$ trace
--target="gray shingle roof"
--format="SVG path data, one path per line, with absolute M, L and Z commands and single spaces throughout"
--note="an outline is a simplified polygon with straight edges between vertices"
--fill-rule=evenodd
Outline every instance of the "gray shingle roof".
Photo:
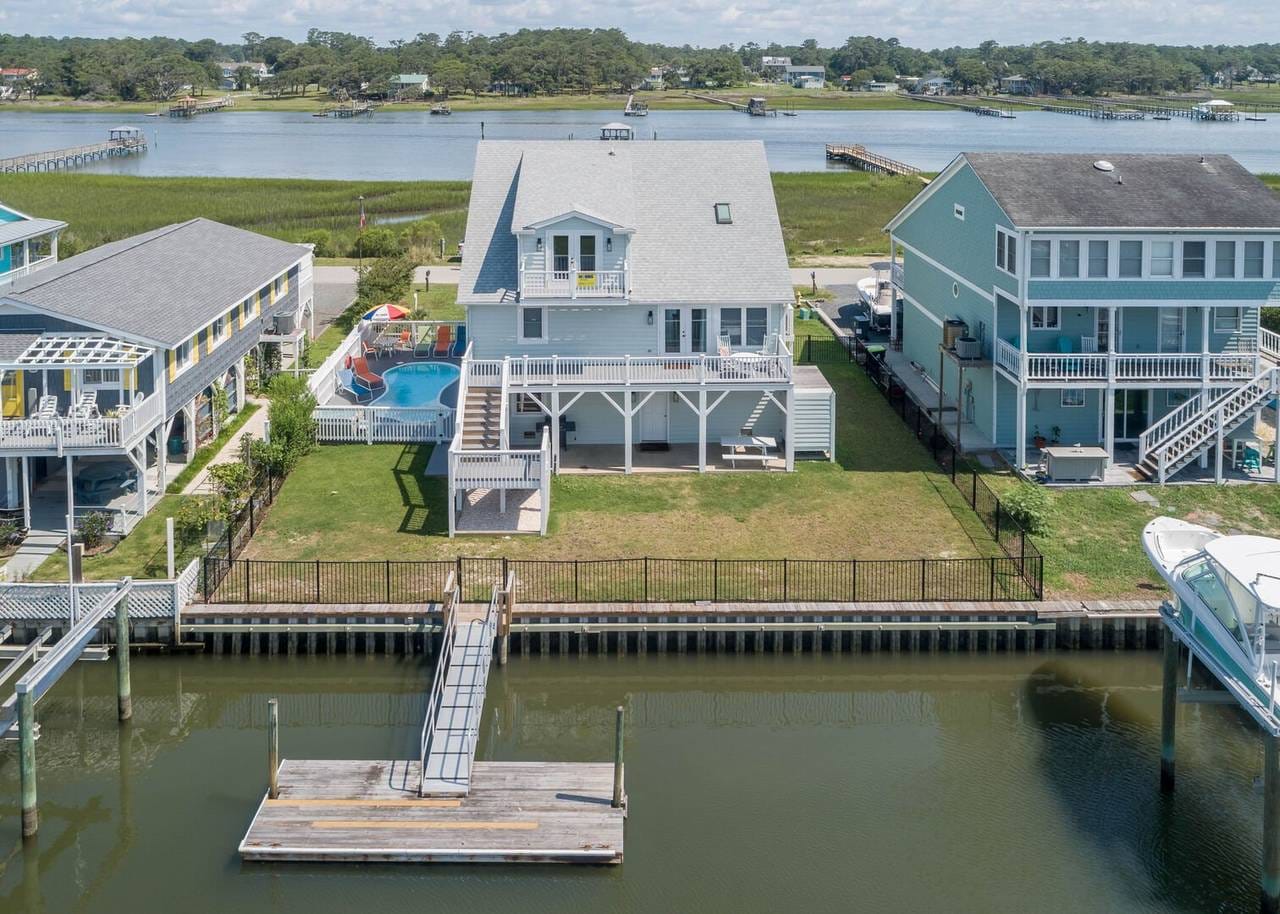
M 1280 228 L 1280 197 L 1228 155 L 963 153 L 965 159 L 1018 227 L 1213 228 Z M 1112 163 L 1114 170 L 1106 173 L 1093 166 L 1099 159 Z
M 794 295 L 763 143 L 755 142 L 691 142 L 485 141 L 478 144 L 458 296 L 462 304 L 515 301 L 518 283 L 515 229 L 576 210 L 634 229 L 627 255 L 632 271 L 630 300 L 643 303 L 683 302 L 694 303 L 790 301 Z M 731 204 L 733 224 L 715 224 L 714 203 Z
M 198 218 L 112 242 L 43 269 L 1 291 L 0 297 L 26 304 L 71 320 L 84 322 L 167 347 L 173 347 L 304 257 L 309 249 L 202 218 Z
M 22 331 L 16 332 L 0 331 L 0 362 L 17 360 L 40 335 L 39 331 L 31 332 Z
M 3 245 L 66 228 L 66 223 L 57 220 L 40 218 L 31 218 L 7 222 L 0 222 L 0 245 Z

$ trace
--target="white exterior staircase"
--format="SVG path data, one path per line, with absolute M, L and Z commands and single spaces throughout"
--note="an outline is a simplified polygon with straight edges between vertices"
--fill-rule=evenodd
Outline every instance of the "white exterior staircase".
M 1280 366 L 1264 359 L 1261 369 L 1250 382 L 1209 398 L 1207 404 L 1202 404 L 1202 397 L 1197 395 L 1165 419 L 1148 429 L 1140 440 L 1139 468 L 1152 480 L 1163 483 L 1241 425 L 1265 403 L 1280 394 Z
M 462 413 L 463 417 L 463 424 L 460 431 L 463 447 L 469 449 L 497 449 L 502 447 L 501 420 L 501 409 L 504 396 L 500 387 L 470 387 L 466 392 L 465 408 Z

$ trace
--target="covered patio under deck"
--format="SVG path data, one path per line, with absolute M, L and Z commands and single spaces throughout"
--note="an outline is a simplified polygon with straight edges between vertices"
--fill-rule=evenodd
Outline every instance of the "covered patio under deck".
M 627 472 L 623 454 L 618 445 L 574 445 L 561 451 L 559 469 L 560 474 L 577 475 L 623 474 Z M 644 450 L 633 446 L 630 472 L 636 474 L 684 472 L 696 473 L 700 471 L 697 444 L 671 444 L 664 450 Z M 712 447 L 705 462 L 705 472 L 746 472 L 764 469 L 782 471 L 786 469 L 786 457 L 776 454 L 761 462 L 728 461 L 716 447 Z

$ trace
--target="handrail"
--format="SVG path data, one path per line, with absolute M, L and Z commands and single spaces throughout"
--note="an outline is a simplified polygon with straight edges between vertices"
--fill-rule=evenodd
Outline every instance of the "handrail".
M 445 594 L 442 609 L 444 616 L 443 621 L 440 653 L 437 659 L 436 669 L 420 737 L 420 757 L 419 796 L 424 795 L 426 763 L 429 753 L 429 746 L 433 737 L 444 686 L 447 677 L 449 660 L 456 630 L 457 605 L 460 600 L 460 591 L 455 572 L 451 571 L 446 579 L 444 590 Z
M 454 421 L 454 436 L 449 448 L 451 453 L 460 451 L 462 447 L 463 432 L 465 424 L 465 409 L 469 387 L 469 374 L 474 342 L 469 342 L 464 352 L 460 365 L 460 371 Z
M 1258 374 L 1247 384 L 1229 389 L 1206 406 L 1198 420 L 1188 422 L 1181 430 L 1157 446 L 1158 456 L 1159 479 L 1162 483 L 1170 469 L 1179 469 L 1173 463 L 1194 452 L 1207 438 L 1238 418 L 1280 385 L 1280 366 L 1271 366 Z M 1191 440 L 1194 432 L 1202 431 L 1206 432 Z
M 1264 328 L 1260 328 L 1259 347 L 1261 351 L 1265 356 L 1273 361 L 1280 363 L 1280 333 L 1275 332 Z
M 1152 448 L 1157 445 L 1200 412 L 1202 395 L 1197 393 L 1179 407 L 1145 430 L 1139 436 L 1139 452 L 1138 459 L 1140 463 Z
M 499 424 L 500 444 L 503 449 L 509 449 L 509 413 L 508 394 L 510 374 L 510 362 L 503 358 L 501 370 L 501 380 L 500 384 L 501 396 L 499 415 Z

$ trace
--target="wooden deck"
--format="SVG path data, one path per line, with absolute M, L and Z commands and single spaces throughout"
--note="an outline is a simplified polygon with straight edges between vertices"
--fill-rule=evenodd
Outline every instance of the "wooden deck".
M 839 144 L 825 144 L 826 158 L 832 161 L 839 161 L 863 171 L 900 176 L 908 176 L 919 175 L 920 170 L 910 165 L 871 152 L 861 145 Z
M 614 864 L 622 862 L 625 808 L 612 808 L 613 763 L 478 762 L 474 767 L 471 794 L 455 798 L 420 798 L 417 793 L 418 767 L 417 761 L 320 761 L 283 761 L 279 771 L 278 799 L 264 798 L 238 850 L 245 861 L 470 863 L 548 862 Z

